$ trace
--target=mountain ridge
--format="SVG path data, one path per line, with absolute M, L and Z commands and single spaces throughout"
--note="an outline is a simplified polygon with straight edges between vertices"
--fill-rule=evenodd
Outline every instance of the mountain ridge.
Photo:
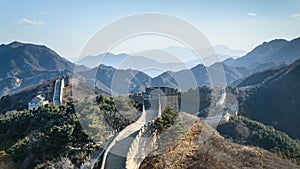
M 267 63 L 274 63 L 277 65 L 283 63 L 289 64 L 290 63 L 300 58 L 299 54 L 300 52 L 296 50 L 298 49 L 300 45 L 300 38 L 296 38 L 289 41 L 288 41 L 284 39 L 278 39 L 272 40 L 268 42 L 264 42 L 261 44 L 257 46 L 251 51 L 244 56 L 241 57 L 236 59 L 228 59 L 224 61 L 226 64 L 234 66 L 235 65 L 243 66 L 250 69 L 254 69 L 257 65 Z M 290 55 L 286 56 L 285 55 L 289 53 L 289 54 Z
M 300 81 L 299 75 L 300 71 L 300 59 L 291 64 L 281 68 L 272 70 L 272 69 L 257 73 L 250 76 L 238 85 L 242 92 L 244 89 L 246 93 L 246 97 L 242 96 L 240 109 L 243 114 L 247 117 L 264 123 L 265 124 L 270 125 L 277 129 L 285 132 L 294 138 L 300 139 L 300 135 L 297 129 L 300 127 L 298 120 L 300 118 L 299 111 L 300 89 L 299 91 Z
M 143 88 L 145 85 L 182 87 L 184 89 L 193 88 L 206 85 L 211 85 L 210 76 L 212 75 L 208 73 L 218 69 L 219 73 L 224 74 L 225 80 L 220 79 L 219 81 L 228 85 L 235 84 L 255 72 L 261 71 L 290 63 L 300 57 L 300 51 L 297 50 L 300 45 L 300 38 L 296 38 L 290 41 L 280 39 L 276 39 L 269 42 L 264 42 L 242 57 L 237 59 L 228 59 L 223 62 L 218 62 L 206 67 L 201 64 L 192 67 L 177 71 L 170 71 L 167 67 L 166 70 L 154 77 L 149 77 L 147 70 L 132 70 L 131 67 L 125 67 L 118 71 L 119 75 L 123 71 L 124 78 L 128 80 L 123 82 L 128 85 L 132 85 L 129 90 L 139 92 L 138 88 Z M 17 42 L 13 42 L 9 44 L 0 46 L 0 57 L 1 61 L 0 65 L 3 71 L 0 72 L 0 87 L 2 87 L 0 94 L 2 96 L 37 83 L 41 81 L 73 73 L 74 68 L 81 68 L 80 72 L 83 71 L 85 76 L 89 76 L 86 72 L 94 73 L 99 71 L 91 71 L 91 69 L 83 68 L 61 57 L 54 51 L 43 45 L 39 45 Z M 138 65 L 142 68 L 145 68 L 144 63 L 148 66 L 152 64 L 156 65 L 158 63 L 154 60 L 145 63 L 135 58 L 133 58 L 127 62 Z M 105 74 L 95 76 L 100 83 L 106 78 L 105 86 L 110 86 L 107 82 L 112 80 L 113 76 L 112 72 Z M 112 54 L 107 57 L 108 61 L 114 61 L 116 55 Z M 127 54 L 122 54 L 117 56 L 119 57 L 119 61 L 123 63 L 122 59 L 126 58 Z M 138 74 L 134 71 L 144 72 L 139 74 L 141 79 L 133 77 L 133 73 Z M 187 79 L 192 80 L 193 84 L 189 84 Z M 288 58 L 284 63 L 283 58 Z M 134 83 L 129 82 L 134 79 Z M 124 74 L 125 70 L 129 72 Z M 160 65 L 164 67 L 168 65 Z
M 0 58 L 1 60 L 0 65 L 1 69 L 0 76 L 0 84 L 1 88 L 0 95 L 1 96 L 14 92 L 32 85 L 35 85 L 42 81 L 50 79 L 56 77 L 62 76 L 66 74 L 70 74 L 73 70 L 75 66 L 74 64 L 61 57 L 55 52 L 47 47 L 43 45 L 38 45 L 27 43 L 23 43 L 15 41 L 9 44 L 0 46 Z

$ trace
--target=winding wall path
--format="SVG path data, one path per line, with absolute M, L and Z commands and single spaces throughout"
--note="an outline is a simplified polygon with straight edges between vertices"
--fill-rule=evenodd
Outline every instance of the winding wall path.
M 142 134 L 140 134 L 141 129 L 142 129 L 149 124 L 146 122 L 150 122 L 157 118 L 160 113 L 161 115 L 161 112 L 160 103 L 157 105 L 153 105 L 152 109 L 148 110 L 145 110 L 143 105 L 143 109 L 142 114 L 138 120 L 134 123 L 128 126 L 117 135 L 107 148 L 104 154 L 102 162 L 101 169 L 121 169 L 126 168 L 127 164 L 128 155 L 129 155 L 133 154 L 128 152 L 133 149 L 131 147 L 135 140 Z

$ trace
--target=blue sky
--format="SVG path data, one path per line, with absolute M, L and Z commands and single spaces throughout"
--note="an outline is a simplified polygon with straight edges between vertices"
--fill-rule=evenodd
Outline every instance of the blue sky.
M 250 50 L 257 45 L 264 41 L 268 41 L 277 38 L 292 39 L 300 36 L 300 0 L 290 0 L 286 1 L 282 0 L 218 0 L 202 1 L 198 0 L 192 1 L 166 0 L 162 1 L 156 0 L 147 1 L 143 0 L 118 0 L 104 1 L 94 0 L 86 1 L 82 0 L 74 1 L 48 0 L 28 0 L 24 1 L 8 0 L 4 0 L 0 2 L 0 43 L 9 43 L 14 40 L 47 45 L 61 55 L 70 58 L 77 57 L 88 40 L 100 29 L 111 22 L 129 15 L 146 12 L 159 12 L 173 15 L 185 20 L 197 27 L 208 39 L 214 45 L 224 44 L 234 49 L 239 49 Z

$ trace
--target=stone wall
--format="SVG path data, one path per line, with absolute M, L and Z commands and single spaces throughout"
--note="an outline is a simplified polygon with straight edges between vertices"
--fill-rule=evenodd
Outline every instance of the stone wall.
M 126 168 L 129 169 L 138 169 L 142 162 L 148 155 L 150 153 L 154 150 L 156 146 L 157 136 L 155 132 L 153 133 L 152 134 L 151 127 L 154 122 L 154 120 L 152 120 L 144 125 L 138 132 L 130 147 L 129 148 L 126 158 Z
M 141 164 L 146 157 L 156 148 L 157 138 L 157 133 L 152 131 L 152 124 L 153 126 L 155 120 L 162 114 L 162 104 L 160 98 L 158 98 L 158 112 L 158 116 L 154 119 L 148 122 L 142 127 L 141 127 L 128 150 L 126 157 L 126 167 L 124 168 L 131 169 L 138 169 Z
M 53 98 L 53 103 L 59 106 L 60 105 L 62 104 L 62 99 L 64 84 L 64 80 L 63 78 L 61 79 L 57 79 L 55 83 Z

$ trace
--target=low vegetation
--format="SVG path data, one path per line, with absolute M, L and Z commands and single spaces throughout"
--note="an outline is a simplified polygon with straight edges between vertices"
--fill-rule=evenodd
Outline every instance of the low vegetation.
M 181 103 L 181 111 L 183 112 L 187 112 L 191 114 L 196 114 L 197 112 L 201 112 L 201 116 L 207 116 L 208 112 L 207 108 L 210 106 L 211 102 L 211 97 L 212 89 L 206 86 L 202 87 L 200 87 L 193 89 L 189 89 L 188 91 L 184 92 L 182 92 L 181 96 L 183 103 Z
M 160 133 L 168 129 L 174 124 L 176 119 L 177 119 L 178 115 L 178 112 L 170 107 L 167 107 L 164 111 L 160 117 L 155 120 L 153 126 L 153 130 L 158 131 L 156 132 Z
M 35 111 L 24 110 L 6 113 L 6 117 L 0 119 L 0 125 L 1 130 L 0 135 L 0 149 L 2 152 L 2 158 L 10 159 L 14 164 L 16 168 L 33 168 L 37 165 L 40 165 L 48 161 L 67 154 L 69 155 L 73 154 L 72 147 L 79 147 L 83 149 L 85 145 L 92 142 L 84 132 L 79 123 L 74 112 L 71 104 L 59 107 L 51 105 L 47 105 Z
M 142 106 L 142 104 L 124 97 L 107 97 L 103 95 L 99 95 L 98 97 L 97 95 L 96 101 L 98 105 L 100 110 L 104 115 L 106 120 L 111 127 L 115 130 L 120 131 L 124 128 L 138 119 L 141 114 Z
M 190 126 L 190 122 L 192 121 L 189 116 L 188 116 L 184 113 L 179 113 L 174 109 L 170 107 L 166 107 L 166 108 L 160 117 L 155 120 L 152 127 L 152 133 L 156 135 L 157 136 L 156 147 L 154 151 L 153 150 L 152 155 L 157 154 L 168 151 L 171 148 L 177 145 L 184 137 L 187 133 L 188 132 L 187 130 Z
M 114 130 L 120 130 L 130 124 L 139 113 L 133 115 L 127 112 L 133 119 L 128 119 L 123 112 L 118 112 L 117 107 L 126 110 L 126 106 L 131 103 L 129 99 L 126 101 L 121 101 L 116 105 L 113 98 L 100 95 L 97 99 L 97 104 L 88 101 L 87 99 L 80 103 L 73 103 L 69 102 L 65 105 L 58 107 L 54 105 L 45 105 L 37 110 L 7 111 L 5 116 L 0 118 L 0 168 L 45 168 L 50 167 L 67 168 L 74 167 L 79 168 L 88 154 L 92 150 L 100 149 L 103 145 L 112 135 Z M 133 104 L 139 109 L 139 103 Z
M 247 145 L 257 146 L 263 148 L 272 152 L 276 154 L 281 157 L 289 159 L 295 163 L 300 164 L 300 145 L 299 141 L 291 138 L 286 134 L 282 132 L 275 130 L 273 127 L 267 126 L 259 122 L 251 120 L 241 116 L 236 116 L 238 117 L 231 118 L 229 122 L 225 124 L 219 125 L 217 129 L 223 136 L 232 140 L 237 143 Z

